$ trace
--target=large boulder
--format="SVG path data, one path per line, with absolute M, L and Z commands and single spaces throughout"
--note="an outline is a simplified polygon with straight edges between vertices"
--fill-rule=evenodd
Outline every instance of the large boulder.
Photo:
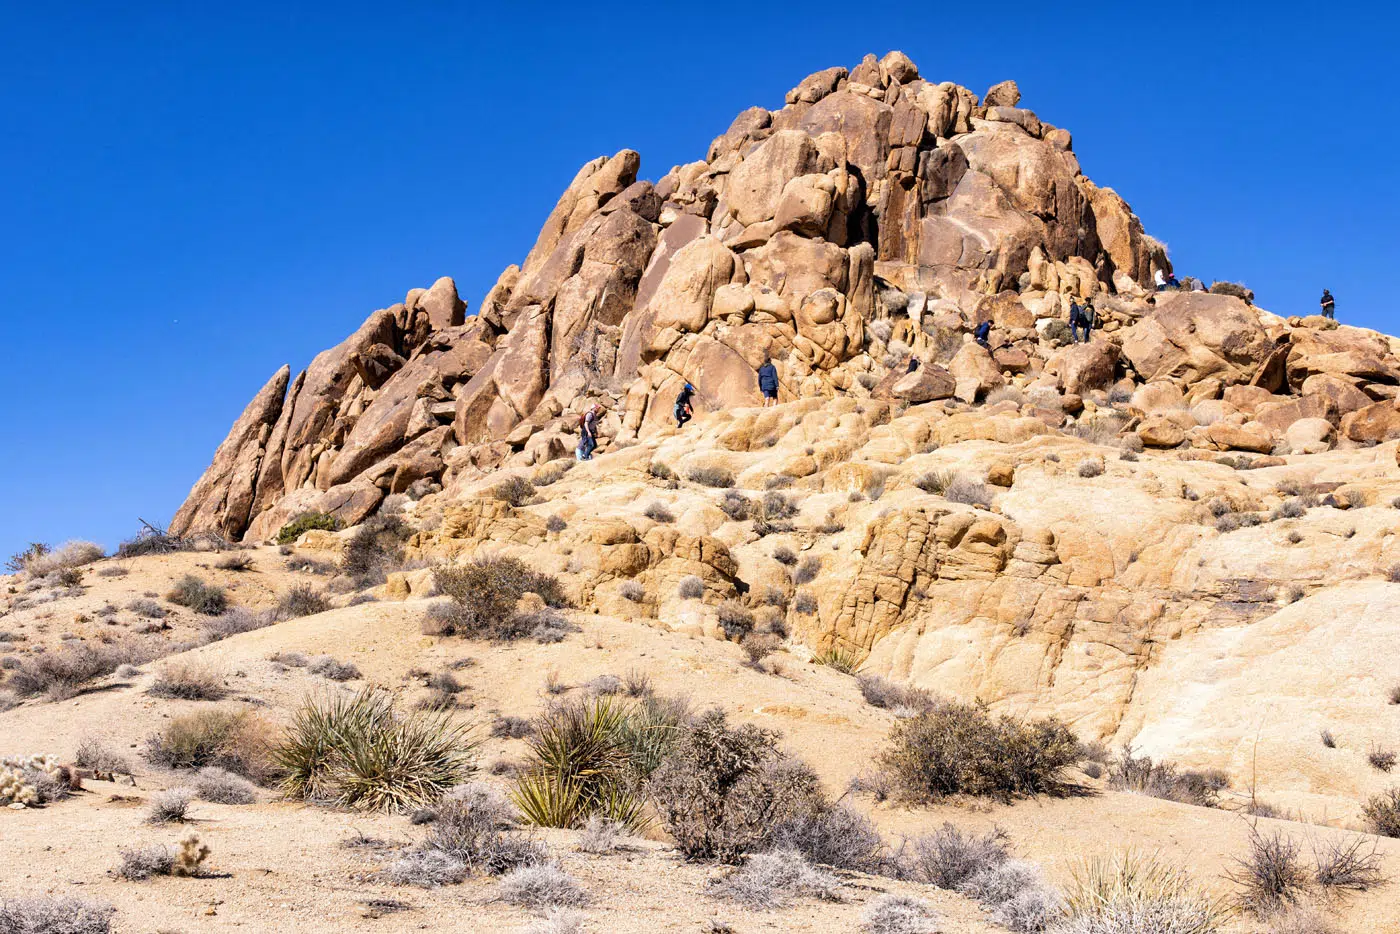
M 1058 378 L 1062 390 L 1067 393 L 1081 394 L 1089 390 L 1103 388 L 1114 382 L 1119 355 L 1118 344 L 1103 340 L 1080 344 L 1075 344 L 1057 351 L 1046 363 L 1046 373 Z
M 914 404 L 949 398 L 954 394 L 956 379 L 948 370 L 935 364 L 926 364 L 898 379 L 889 389 L 891 395 Z
M 1342 418 L 1340 428 L 1342 435 L 1355 442 L 1375 444 L 1400 437 L 1400 408 L 1393 399 L 1370 405 L 1350 413 Z
M 1274 350 L 1274 343 L 1259 322 L 1259 313 L 1241 300 L 1230 296 L 1196 292 L 1163 293 L 1155 311 L 1124 331 L 1121 338 L 1123 355 L 1145 381 L 1171 379 L 1189 385 L 1213 376 L 1227 384 L 1248 383 Z
M 955 381 L 968 381 L 975 384 L 975 395 L 983 395 L 1002 386 L 1005 380 L 991 353 L 984 347 L 974 342 L 967 342 L 961 347 L 950 362 L 948 369 Z
M 783 130 L 774 133 L 746 155 L 736 168 L 730 173 L 725 195 L 730 211 L 740 224 L 747 226 L 774 218 L 785 187 L 790 180 L 806 175 L 825 172 L 831 166 L 823 158 L 809 134 L 796 130 Z

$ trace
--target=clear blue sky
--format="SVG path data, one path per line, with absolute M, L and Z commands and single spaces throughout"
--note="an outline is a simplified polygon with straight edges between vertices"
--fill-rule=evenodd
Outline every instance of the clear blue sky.
M 503 266 L 522 259 L 559 192 L 583 161 L 630 146 L 642 154 L 645 178 L 699 157 L 742 108 L 781 105 L 784 92 L 811 71 L 902 47 L 931 80 L 954 80 L 978 91 L 1011 76 L 1042 119 L 1071 130 L 1086 174 L 1126 196 L 1151 232 L 1167 242 L 1180 272 L 1247 282 L 1262 306 L 1283 314 L 1311 311 L 1326 284 L 1346 320 L 1395 332 L 1397 173 L 1396 13 L 1379 5 L 1258 3 L 1179 7 L 1116 4 L 862 5 L 580 7 L 576 4 L 327 4 L 247 3 L 219 14 L 204 4 L 5 4 L 0 27 L 0 296 L 4 343 L 0 377 L 0 557 L 35 539 L 91 538 L 112 547 L 145 519 L 168 521 L 246 401 L 284 361 L 298 368 L 411 288 L 451 274 L 474 309 Z

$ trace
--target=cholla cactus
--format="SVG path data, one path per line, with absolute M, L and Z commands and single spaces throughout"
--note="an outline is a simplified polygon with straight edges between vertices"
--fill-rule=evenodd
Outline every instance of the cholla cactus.
M 72 773 L 53 756 L 44 755 L 0 757 L 0 806 L 12 806 L 16 804 L 35 807 L 49 799 L 66 796 L 66 790 L 72 786 Z
M 28 806 L 37 806 L 42 802 L 36 788 L 26 780 L 26 775 L 22 770 L 6 765 L 0 765 L 0 805 L 7 806 L 15 805 Z
M 56 781 L 66 780 L 66 771 L 56 758 L 50 755 L 32 755 L 28 756 L 15 756 L 0 758 L 0 767 L 7 767 L 20 771 L 32 771 L 41 772 L 48 775 Z
M 198 875 L 201 863 L 210 854 L 211 850 L 207 845 L 201 844 L 198 836 L 193 834 L 180 842 L 179 849 L 171 869 L 171 876 L 193 876 Z

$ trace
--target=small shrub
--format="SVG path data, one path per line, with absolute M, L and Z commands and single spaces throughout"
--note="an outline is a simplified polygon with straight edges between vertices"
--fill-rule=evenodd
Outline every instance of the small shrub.
M 279 620 L 288 620 L 325 612 L 331 608 L 329 600 L 309 584 L 297 584 L 280 596 L 275 614 Z
M 1129 851 L 1118 856 L 1092 858 L 1076 868 L 1066 898 L 1067 919 L 1054 929 L 1059 934 L 1214 934 L 1224 926 L 1229 914 L 1222 903 L 1196 886 L 1185 872 L 1156 858 Z
M 804 615 L 810 615 L 816 612 L 818 608 L 817 602 L 814 596 L 808 591 L 799 591 L 796 595 L 793 602 L 793 609 L 798 613 Z
M 592 696 L 611 696 L 623 693 L 624 689 L 622 680 L 615 675 L 604 674 L 598 676 L 588 683 L 587 692 Z
M 40 896 L 0 900 L 0 932 L 7 934 L 110 934 L 115 908 L 105 902 L 80 898 Z
M 462 882 L 468 874 L 468 866 L 459 858 L 442 850 L 427 848 L 415 848 L 399 856 L 384 873 L 385 880 L 394 885 L 408 885 L 429 889 Z
M 537 487 L 551 485 L 563 478 L 565 474 L 575 466 L 576 461 L 565 459 L 557 459 L 546 464 L 535 473 L 532 479 L 533 484 Z
M 735 600 L 727 600 L 718 607 L 718 623 L 730 640 L 737 641 L 754 628 L 754 618 L 751 612 Z
M 674 522 L 675 518 L 674 514 L 663 504 L 658 501 L 651 503 L 644 512 L 645 516 L 653 521 L 660 523 L 669 523 Z
M 1326 916 L 1318 909 L 1312 906 L 1300 905 L 1287 908 L 1272 914 L 1268 920 L 1267 934 L 1338 934 L 1337 930 Z
M 1329 729 L 1322 729 L 1320 733 L 1321 742 L 1326 748 L 1335 749 L 1337 744 L 1334 736 Z
M 1234 868 L 1226 872 L 1226 877 L 1240 888 L 1238 899 L 1241 907 L 1258 915 L 1263 916 L 1300 901 L 1307 891 L 1310 882 L 1309 875 L 1300 862 L 1298 844 L 1277 831 L 1267 834 L 1261 833 L 1255 825 L 1250 825 L 1249 852 L 1244 857 L 1236 859 Z
M 785 545 L 781 545 L 774 549 L 772 556 L 775 560 L 784 565 L 789 566 L 796 565 L 798 558 L 791 548 Z
M 1107 784 L 1112 788 L 1203 807 L 1217 807 L 1219 802 L 1219 792 L 1229 785 L 1228 775 L 1217 770 L 1196 771 L 1179 769 L 1174 763 L 1167 761 L 1154 762 L 1149 756 L 1134 756 L 1131 746 L 1125 746 L 1113 764 Z
M 1367 755 L 1367 761 L 1370 766 L 1382 772 L 1389 772 L 1394 768 L 1396 761 L 1396 753 L 1392 750 L 1377 746 L 1372 746 Z
M 1369 843 L 1361 836 L 1352 835 L 1345 838 L 1313 838 L 1312 847 L 1315 866 L 1313 880 L 1324 892 L 1365 891 L 1385 884 L 1387 879 L 1382 869 L 1383 859 L 1375 840 Z
M 188 808 L 195 792 L 188 788 L 175 788 L 155 793 L 149 800 L 146 821 L 150 823 L 176 823 L 185 821 Z
M 578 849 L 583 852 L 593 854 L 607 854 L 617 849 L 619 837 L 623 832 L 617 823 L 595 815 L 587 820 L 578 841 Z
M 570 908 L 551 907 L 545 910 L 544 917 L 525 930 L 525 934 L 584 934 L 586 916 L 580 911 Z
M 321 700 L 310 700 L 298 711 L 286 736 L 273 751 L 284 773 L 282 788 L 289 796 L 313 800 L 332 800 L 343 806 L 386 811 L 409 811 L 441 796 L 446 790 L 464 781 L 475 768 L 471 758 L 476 746 L 463 725 L 454 725 L 446 715 L 419 711 L 399 712 L 392 695 L 368 688 L 350 697 L 334 696 Z
M 955 472 L 947 470 L 930 470 L 919 476 L 914 483 L 917 487 L 925 492 L 937 495 L 943 495 L 959 478 Z
M 312 674 L 321 676 L 337 682 L 356 680 L 362 677 L 358 668 L 352 662 L 341 662 L 328 655 L 318 655 L 309 659 L 307 663 L 307 670 Z
M 168 615 L 167 610 L 154 600 L 143 598 L 131 601 L 126 608 L 142 618 L 161 619 Z
M 567 527 L 567 523 L 562 517 L 557 514 L 552 514 L 546 521 L 546 531 L 553 533 L 562 533 Z
M 1079 760 L 1079 745 L 1070 730 L 1054 718 L 1026 721 L 1004 716 L 994 719 L 984 706 L 945 703 L 923 714 L 898 721 L 890 734 L 889 745 L 878 761 L 906 796 L 914 800 L 927 800 L 953 794 L 991 795 L 1006 799 L 1056 791 L 1061 786 L 1062 773 Z
M 1103 474 L 1104 470 L 1103 464 L 1098 460 L 1088 459 L 1081 462 L 1077 469 L 1078 475 L 1082 478 L 1092 478 L 1097 477 Z
M 872 821 L 849 806 L 839 804 L 813 810 L 788 819 L 774 828 L 764 846 L 772 849 L 790 849 L 799 852 L 813 863 L 841 869 L 876 874 L 888 872 L 893 869 L 888 849 Z
M 989 509 L 991 505 L 992 495 L 989 489 L 984 483 L 959 477 L 945 489 L 943 494 L 948 501 Z
M 700 599 L 704 597 L 705 587 L 703 580 L 696 575 L 688 575 L 680 580 L 677 590 L 678 596 L 682 599 Z
M 794 583 L 800 586 L 808 584 L 815 580 L 820 573 L 822 561 L 820 557 L 813 555 L 808 555 L 802 559 L 792 575 Z
M 1307 508 L 1299 498 L 1292 498 L 1277 506 L 1270 515 L 1270 521 L 1278 521 L 1284 519 L 1295 519 L 1305 517 Z
M 734 521 L 743 521 L 749 518 L 752 507 L 750 500 L 736 491 L 728 490 L 723 496 L 718 504 L 719 509 L 729 518 Z
M 1214 281 L 1208 290 L 1213 294 L 1221 294 L 1238 298 L 1249 304 L 1253 304 L 1254 292 L 1241 284 L 1227 281 Z
M 354 588 L 362 589 L 382 583 L 387 579 L 387 574 L 402 565 L 404 557 L 404 544 L 412 533 L 412 529 L 405 523 L 398 510 L 388 508 L 386 500 L 379 513 L 359 526 L 346 545 L 340 567 L 342 572 L 350 577 Z
M 131 881 L 143 881 L 157 875 L 171 875 L 174 864 L 174 857 L 167 847 L 158 844 L 144 847 L 119 849 L 120 862 L 113 872 L 117 877 Z
M 491 489 L 491 495 L 494 499 L 508 503 L 514 507 L 522 507 L 532 500 L 536 494 L 536 490 L 534 486 L 527 478 L 512 476 L 500 482 Z
M 884 894 L 872 899 L 861 916 L 861 930 L 869 934 L 936 934 L 940 930 L 938 916 L 924 900 L 901 894 Z
M 619 585 L 618 590 L 619 594 L 630 602 L 639 603 L 644 601 L 646 596 L 645 589 L 641 583 L 635 580 L 628 579 L 624 581 Z
M 512 716 L 501 716 L 492 721 L 491 732 L 492 737 L 519 739 L 530 736 L 534 731 L 534 726 L 531 721 L 525 718 Z
M 204 615 L 215 616 L 222 614 L 228 607 L 226 591 L 218 585 L 211 585 L 194 575 L 186 575 L 180 579 L 165 597 L 169 602 L 184 606 Z
M 1395 684 L 1389 690 L 1387 696 L 1388 703 L 1392 705 L 1400 705 L 1400 684 Z
M 256 789 L 252 784 L 242 777 L 221 768 L 210 766 L 201 769 L 195 777 L 194 792 L 199 799 L 215 803 L 234 805 L 243 805 L 256 803 Z
M 710 889 L 710 894 L 737 902 L 750 909 L 767 910 L 784 906 L 789 896 L 798 894 L 812 896 L 826 900 L 838 900 L 839 881 L 829 873 L 816 869 L 797 851 L 787 849 L 753 855 L 740 869 Z
M 89 736 L 80 741 L 75 752 L 74 763 L 81 768 L 90 769 L 95 772 L 131 775 L 133 771 L 129 759 L 125 754 L 115 751 L 97 738 Z
M 966 834 L 946 821 L 938 831 L 915 838 L 900 857 L 900 873 L 909 878 L 944 889 L 957 889 L 978 874 L 1001 865 L 1010 858 L 1009 845 L 1005 834 L 998 829 L 982 835 Z
M 515 613 L 515 607 L 523 593 L 532 592 L 540 596 L 549 607 L 558 608 L 570 605 L 557 578 L 531 570 L 522 562 L 514 558 L 493 556 L 480 558 L 467 565 L 437 569 L 434 574 L 438 590 L 447 596 L 451 602 L 435 604 L 434 616 L 425 622 L 425 630 L 430 623 L 444 634 L 456 633 L 475 638 L 515 639 L 529 634 L 540 621 Z
M 28 551 L 20 554 L 29 556 L 22 562 L 22 569 L 31 578 L 40 578 L 48 575 L 71 570 L 90 564 L 105 557 L 105 550 L 95 543 L 83 541 L 69 541 L 55 549 L 50 550 L 45 546 L 33 543 Z
M 745 651 L 747 658 L 746 664 L 750 667 L 761 670 L 760 665 L 761 660 L 776 651 L 781 645 L 781 639 L 771 633 L 764 633 L 750 632 L 741 638 L 741 646 Z
M 131 641 L 121 641 L 109 644 L 77 644 L 33 655 L 23 661 L 20 667 L 12 670 L 6 685 L 21 697 L 44 693 L 51 699 L 60 700 L 74 695 L 88 682 L 113 673 L 122 665 L 145 662 L 153 653 L 151 646 Z
M 214 765 L 260 781 L 271 775 L 266 724 L 247 713 L 213 709 L 171 719 L 161 733 L 150 735 L 146 741 L 141 755 L 153 764 L 171 769 L 196 769 Z
M 722 467 L 701 465 L 691 468 L 687 473 L 687 479 L 695 483 L 714 488 L 733 488 L 735 481 L 732 472 Z
M 306 532 L 311 530 L 338 531 L 340 527 L 339 520 L 329 514 L 320 512 L 306 512 L 296 517 L 281 528 L 276 537 L 277 544 L 286 545 L 296 542 Z
M 510 904 L 533 909 L 587 905 L 588 899 L 586 892 L 556 863 L 543 863 L 514 869 L 502 877 L 497 890 L 497 898 Z
M 216 562 L 214 566 L 216 569 L 234 572 L 244 572 L 252 569 L 253 565 L 252 557 L 245 553 L 235 552 Z
M 1363 813 L 1368 829 L 1374 834 L 1400 839 L 1400 787 L 1394 787 L 1372 796 L 1363 807 Z
M 210 617 L 202 620 L 203 629 L 214 641 L 257 629 L 263 628 L 276 622 L 276 614 L 270 611 L 255 613 L 244 608 L 235 606 L 216 617 Z
M 636 698 L 648 697 L 654 694 L 650 676 L 644 670 L 633 668 L 626 672 L 623 679 L 625 692 L 629 697 Z
M 213 669 L 189 662 L 173 662 L 165 666 L 147 690 L 151 696 L 177 699 L 215 701 L 223 698 L 226 693 L 222 675 Z
M 770 490 L 764 494 L 760 502 L 762 516 L 771 522 L 788 519 L 798 514 L 798 507 L 782 493 L 774 490 Z
M 874 674 L 862 674 L 857 676 L 857 683 L 865 700 L 874 707 L 893 710 L 899 708 L 910 709 L 921 713 L 933 709 L 935 702 L 931 694 L 926 690 L 910 686 L 900 685 Z

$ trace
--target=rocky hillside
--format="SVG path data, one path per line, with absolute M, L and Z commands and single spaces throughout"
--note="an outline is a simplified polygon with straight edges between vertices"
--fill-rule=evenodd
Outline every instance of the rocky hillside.
M 1399 598 L 1385 577 L 1400 558 L 1393 536 L 1400 366 L 1395 339 L 1317 317 L 1284 319 L 1254 306 L 1248 291 L 1226 282 L 1155 293 L 1149 283 L 1171 264 L 1120 196 L 1083 176 L 1070 135 L 1023 107 L 1013 81 L 985 92 L 925 80 L 902 52 L 807 76 L 776 110 L 745 110 L 699 160 L 642 182 L 631 150 L 585 164 L 558 202 L 523 264 L 506 268 L 473 317 L 447 277 L 379 312 L 295 378 L 283 367 L 249 404 L 175 519 L 171 532 L 264 541 L 305 511 L 326 512 L 349 528 L 408 490 L 416 557 L 437 560 L 511 548 L 568 577 L 581 606 L 724 639 L 715 604 L 736 597 L 780 613 L 796 647 L 847 656 L 874 672 L 1013 709 L 1057 712 L 1089 738 L 1139 742 L 1188 762 L 1268 769 L 1285 804 L 1347 814 L 1384 783 L 1356 754 L 1342 762 L 1314 739 L 1329 724 L 1353 730 L 1353 750 L 1385 741 L 1397 724 L 1384 693 L 1400 674 L 1385 652 Z M 596 400 L 606 407 L 598 459 L 572 470 L 578 412 Z M 1069 343 L 1070 301 L 1092 301 L 1103 325 L 1086 345 Z M 684 380 L 698 386 L 701 417 L 678 433 L 669 415 Z M 770 355 L 780 373 L 779 407 L 760 410 L 755 370 Z M 505 475 L 533 480 L 538 495 L 509 501 L 489 491 Z M 421 596 L 429 583 L 422 573 L 391 578 L 390 594 Z M 303 545 L 339 550 L 345 535 L 308 533 Z M 677 593 L 689 575 L 705 582 L 703 601 Z M 992 322 L 988 348 L 971 340 L 983 321 Z

